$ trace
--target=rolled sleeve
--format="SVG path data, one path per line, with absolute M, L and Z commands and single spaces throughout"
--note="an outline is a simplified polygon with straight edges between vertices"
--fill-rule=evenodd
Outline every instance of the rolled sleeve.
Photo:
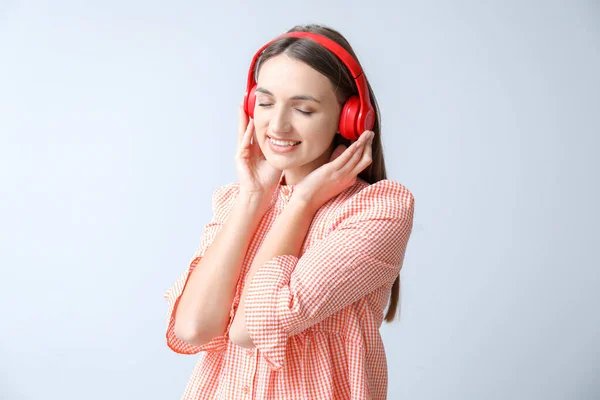
M 286 343 L 289 336 L 289 330 L 291 322 L 287 302 L 290 297 L 289 289 L 290 277 L 299 259 L 293 255 L 281 255 L 273 258 L 258 269 L 249 285 L 245 303 L 245 310 L 246 326 L 250 337 L 255 346 L 263 352 L 264 357 L 274 369 L 279 369 L 285 360 Z
M 246 326 L 251 339 L 274 370 L 278 370 L 284 365 L 288 339 L 329 317 L 383 286 L 391 286 L 401 269 L 409 237 L 412 229 L 414 201 L 409 191 L 400 185 L 383 184 L 373 185 L 358 195 L 339 212 L 339 218 L 330 233 L 309 247 L 300 258 L 293 255 L 279 255 L 258 267 L 249 285 L 245 305 Z

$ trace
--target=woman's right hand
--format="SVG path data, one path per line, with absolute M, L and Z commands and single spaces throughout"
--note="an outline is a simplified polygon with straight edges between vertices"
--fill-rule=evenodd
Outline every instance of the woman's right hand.
M 263 198 L 272 194 L 279 182 L 282 171 L 271 166 L 265 158 L 255 136 L 254 120 L 248 117 L 244 110 L 243 105 L 239 105 L 239 119 L 237 149 L 235 158 L 236 166 L 240 187 L 240 191 L 248 195 Z

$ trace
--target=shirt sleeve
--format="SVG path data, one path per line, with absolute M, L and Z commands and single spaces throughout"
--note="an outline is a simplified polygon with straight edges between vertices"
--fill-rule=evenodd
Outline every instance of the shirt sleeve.
M 258 268 L 249 284 L 245 305 L 245 315 L 248 333 L 253 343 L 260 350 L 272 369 L 277 370 L 284 364 L 288 338 L 303 331 L 336 313 L 384 285 L 391 285 L 399 274 L 412 228 L 414 211 L 414 199 L 412 193 L 401 184 L 388 180 L 383 180 L 367 186 L 348 200 L 335 215 L 332 229 L 323 239 L 310 246 L 299 258 L 293 255 L 278 255 Z
M 176 309 L 184 289 L 192 272 L 205 253 L 206 249 L 210 246 L 222 227 L 228 215 L 231 210 L 236 196 L 239 191 L 239 185 L 234 183 L 219 188 L 214 191 L 212 197 L 212 216 L 211 221 L 204 226 L 200 244 L 190 260 L 188 268 L 181 274 L 173 286 L 168 289 L 163 296 L 168 301 L 168 310 L 166 332 L 166 341 L 169 348 L 175 352 L 181 354 L 195 354 L 201 351 L 221 351 L 225 349 L 228 339 L 229 329 L 234 317 L 233 304 L 230 313 L 230 320 L 226 332 L 212 339 L 208 342 L 200 346 L 193 345 L 183 341 L 176 336 L 174 332 L 175 318 Z

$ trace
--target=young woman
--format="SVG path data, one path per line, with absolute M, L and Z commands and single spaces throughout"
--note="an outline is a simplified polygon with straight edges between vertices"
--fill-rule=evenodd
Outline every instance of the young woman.
M 399 294 L 399 275 L 413 223 L 414 197 L 404 185 L 386 178 L 380 131 L 380 119 L 376 99 L 349 44 L 340 33 L 323 25 L 296 26 L 259 49 L 249 70 L 248 86 L 240 114 L 236 162 L 239 181 L 220 187 L 212 194 L 213 214 L 187 270 L 165 294 L 169 304 L 166 338 L 168 346 L 178 354 L 201 354 L 182 399 L 386 399 L 388 379 L 386 357 L 379 330 L 383 320 L 390 322 L 395 318 Z M 391 304 L 383 317 L 389 299 Z

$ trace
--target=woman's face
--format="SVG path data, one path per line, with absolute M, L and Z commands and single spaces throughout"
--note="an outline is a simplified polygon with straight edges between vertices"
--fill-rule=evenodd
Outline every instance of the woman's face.
M 268 162 L 277 169 L 285 170 L 286 182 L 291 185 L 315 169 L 329 161 L 332 150 L 332 142 L 337 130 L 341 108 L 329 79 L 303 62 L 293 59 L 283 53 L 267 60 L 260 66 L 257 83 L 254 119 L 258 143 Z M 286 141 L 301 142 L 289 152 L 279 153 L 273 150 L 268 142 L 270 137 Z

